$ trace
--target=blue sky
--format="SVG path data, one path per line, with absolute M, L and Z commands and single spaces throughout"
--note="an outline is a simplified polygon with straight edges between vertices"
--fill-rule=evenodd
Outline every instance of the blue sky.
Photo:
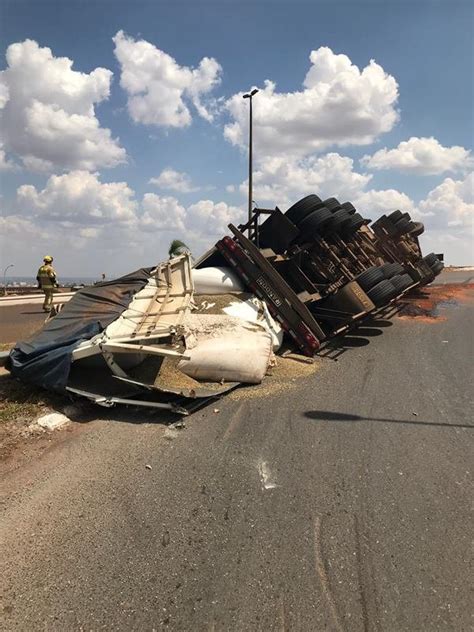
M 452 263 L 472 263 L 472 163 L 468 153 L 473 142 L 473 4 L 454 0 L 371 2 L 226 1 L 214 2 L 77 2 L 3 1 L 1 33 L 4 53 L 9 45 L 34 40 L 40 49 L 48 47 L 54 58 L 70 58 L 73 71 L 90 74 L 98 67 L 112 71 L 107 97 L 92 101 L 94 118 L 126 154 L 126 162 L 95 156 L 85 167 L 67 147 L 48 165 L 39 138 L 25 136 L 20 143 L 13 127 L 20 119 L 12 112 L 28 106 L 23 101 L 11 102 L 2 125 L 9 128 L 4 146 L 6 167 L 1 176 L 4 228 L 12 238 L 3 240 L 2 263 L 15 263 L 16 274 L 29 274 L 46 251 L 54 253 L 59 271 L 66 275 L 118 274 L 137 266 L 153 264 L 165 255 L 167 242 L 175 236 L 189 240 L 196 255 L 219 236 L 219 231 L 245 207 L 246 154 L 244 144 L 226 128 L 233 124 L 245 135 L 244 123 L 231 98 L 254 84 L 263 90 L 265 79 L 276 83 L 276 89 L 255 96 L 256 127 L 259 123 L 258 107 L 269 108 L 268 135 L 259 139 L 256 129 L 257 176 L 254 197 L 262 206 L 287 205 L 313 191 L 325 197 L 336 195 L 358 202 L 359 210 L 368 217 L 402 206 L 419 214 L 426 226 L 425 250 L 445 251 Z M 196 69 L 204 57 L 212 58 L 220 66 L 214 87 L 200 94 L 208 119 L 200 115 L 187 92 L 183 98 L 191 119 L 187 126 L 135 120 L 127 105 L 131 94 L 120 82 L 125 68 L 142 39 L 174 60 L 180 68 Z M 348 65 L 363 71 L 373 58 L 382 70 L 373 86 L 375 109 L 370 104 L 341 110 L 334 125 L 334 140 L 302 148 L 297 139 L 320 133 L 311 127 L 311 106 L 304 106 L 303 83 L 312 65 L 308 57 L 323 46 L 331 52 L 317 58 L 316 70 L 319 80 L 345 54 Z M 18 66 L 6 76 L 12 94 L 34 68 L 31 50 L 24 58 L 25 72 Z M 307 126 L 300 130 L 296 118 L 285 124 L 290 101 L 277 95 L 295 95 L 292 107 L 306 107 Z M 384 126 L 366 121 L 370 139 L 354 133 L 351 126 L 378 114 L 394 118 Z M 129 38 L 131 55 L 120 63 L 112 39 L 121 29 Z M 166 168 L 174 171 L 188 186 L 151 184 Z M 327 81 L 334 87 L 356 97 L 365 84 L 351 86 L 352 69 L 342 88 L 336 75 Z M 78 170 L 97 175 L 77 193 L 79 178 L 68 175 Z M 122 198 L 123 189 L 110 191 L 103 188 L 106 183 L 126 183 L 131 193 Z M 383 95 L 392 86 L 387 76 L 399 85 L 396 98 Z M 125 214 L 113 215 L 121 201 L 130 205 Z M 51 98 L 48 112 L 58 113 L 61 105 Z M 31 93 L 29 103 L 46 100 L 47 96 Z M 160 110 L 159 89 L 150 108 Z M 86 201 L 101 208 L 90 215 Z M 375 152 L 397 150 L 386 159 Z M 155 81 L 157 67 L 145 70 Z M 1 69 L 9 67 L 3 55 Z M 408 147 L 400 143 L 416 138 Z M 136 65 L 128 71 L 142 73 Z M 110 195 L 118 195 L 111 207 Z

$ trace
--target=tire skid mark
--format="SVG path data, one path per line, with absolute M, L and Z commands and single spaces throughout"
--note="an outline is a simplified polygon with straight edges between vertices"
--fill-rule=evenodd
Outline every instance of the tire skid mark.
M 285 601 L 284 596 L 281 596 L 280 603 L 280 614 L 281 632 L 290 632 L 290 627 L 288 621 L 286 604 Z
M 374 363 L 374 359 L 372 358 L 368 358 L 365 365 L 362 379 L 362 383 L 360 389 L 360 394 L 364 393 L 366 389 L 369 378 L 371 376 L 373 369 Z
M 366 593 L 364 586 L 362 574 L 363 564 L 359 523 L 357 515 L 353 515 L 354 523 L 354 527 L 356 551 L 356 562 L 358 579 L 360 596 L 360 601 L 362 613 L 363 627 L 364 632 L 370 632 L 370 621 L 369 617 Z
M 235 412 L 231 419 L 229 424 L 222 438 L 223 441 L 227 441 L 230 436 L 234 433 L 239 426 L 243 418 L 243 412 L 245 405 L 241 404 Z
M 370 510 L 370 496 L 372 489 L 372 478 L 371 473 L 373 469 L 372 459 L 376 452 L 374 444 L 375 428 L 370 425 L 366 449 L 360 463 L 360 471 L 361 477 L 365 477 L 366 482 L 362 489 L 359 503 L 362 517 L 362 523 L 357 514 L 353 514 L 354 522 L 354 532 L 355 536 L 357 569 L 360 590 L 364 632 L 369 632 L 379 629 L 379 605 L 377 597 L 377 584 L 375 580 L 375 573 L 373 557 L 374 553 L 369 543 L 370 525 L 375 524 L 375 517 Z M 368 415 L 373 416 L 374 400 L 369 402 Z M 364 523 L 366 533 L 364 533 Z
M 314 544 L 316 564 L 316 569 L 322 588 L 325 597 L 329 607 L 334 623 L 335 627 L 338 632 L 345 632 L 337 606 L 331 588 L 328 571 L 323 556 L 321 541 L 321 536 L 322 520 L 319 516 L 314 519 Z

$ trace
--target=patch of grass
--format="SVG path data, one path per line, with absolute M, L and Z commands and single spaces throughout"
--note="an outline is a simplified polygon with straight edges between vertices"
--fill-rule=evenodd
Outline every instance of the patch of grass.
M 8 374 L 0 375 L 0 422 L 10 422 L 20 418 L 25 418 L 32 419 L 46 409 L 49 409 L 64 402 L 64 398 L 59 395 L 52 394 L 42 389 L 24 384 L 14 379 Z

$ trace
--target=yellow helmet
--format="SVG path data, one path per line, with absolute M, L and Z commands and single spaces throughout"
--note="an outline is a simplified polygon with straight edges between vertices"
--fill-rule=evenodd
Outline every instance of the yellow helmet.
M 45 255 L 47 256 L 44 256 L 43 261 L 46 263 L 51 263 L 53 261 L 53 257 L 49 255 Z

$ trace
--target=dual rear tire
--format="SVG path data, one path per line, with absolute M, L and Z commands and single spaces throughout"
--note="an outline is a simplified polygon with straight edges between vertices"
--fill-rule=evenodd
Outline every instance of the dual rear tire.
M 435 253 L 430 253 L 422 258 L 425 262 L 431 269 L 434 275 L 438 276 L 444 268 L 444 264 L 438 257 Z

